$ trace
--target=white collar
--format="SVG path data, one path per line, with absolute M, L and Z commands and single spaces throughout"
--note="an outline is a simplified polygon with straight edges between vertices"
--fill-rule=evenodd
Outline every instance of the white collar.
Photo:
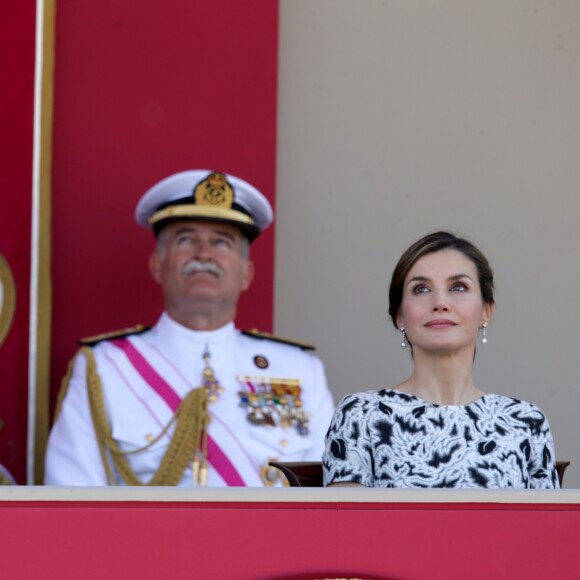
M 201 331 L 193 330 L 180 324 L 169 316 L 167 312 L 163 312 L 155 327 L 160 334 L 171 339 L 176 339 L 191 344 L 208 345 L 211 349 L 212 344 L 218 344 L 234 337 L 235 333 L 235 328 L 233 320 L 222 327 L 215 330 Z

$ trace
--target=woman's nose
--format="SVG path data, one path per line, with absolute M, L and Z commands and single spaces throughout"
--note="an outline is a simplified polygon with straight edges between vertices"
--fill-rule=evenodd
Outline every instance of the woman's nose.
M 434 295 L 434 299 L 433 310 L 435 312 L 446 312 L 450 309 L 447 301 L 445 295 L 439 292 Z

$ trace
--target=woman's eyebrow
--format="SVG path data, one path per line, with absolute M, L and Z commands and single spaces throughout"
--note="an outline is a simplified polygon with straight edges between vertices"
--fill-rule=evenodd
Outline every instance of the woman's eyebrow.
M 459 280 L 463 278 L 468 278 L 466 279 L 472 280 L 471 276 L 467 275 L 469 274 L 460 273 L 449 277 L 448 280 L 451 281 L 455 281 Z
M 408 281 L 407 285 L 411 284 L 413 282 L 428 282 L 431 280 L 427 277 L 423 276 L 415 276 Z

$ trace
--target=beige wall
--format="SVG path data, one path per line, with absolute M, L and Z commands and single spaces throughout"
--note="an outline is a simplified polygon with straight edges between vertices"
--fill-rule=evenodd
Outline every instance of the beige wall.
M 469 1 L 281 0 L 281 21 L 275 323 L 276 332 L 316 343 L 337 400 L 348 392 L 395 385 L 410 372 L 409 353 L 400 349 L 400 338 L 387 318 L 387 288 L 392 269 L 401 252 L 414 240 L 433 229 L 448 228 L 468 236 L 486 253 L 496 272 L 497 306 L 487 345 L 478 349 L 475 382 L 483 389 L 535 401 L 549 417 L 555 435 L 558 457 L 574 462 L 566 475 L 566 487 L 580 487 L 580 383 L 577 370 L 580 340 L 580 234 L 580 2 L 519 0 Z

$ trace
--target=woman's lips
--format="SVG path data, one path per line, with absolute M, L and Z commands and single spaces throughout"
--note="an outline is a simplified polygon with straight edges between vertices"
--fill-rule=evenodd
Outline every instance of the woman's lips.
M 436 329 L 447 328 L 457 325 L 454 322 L 446 319 L 438 319 L 428 322 L 425 326 L 427 327 Z

